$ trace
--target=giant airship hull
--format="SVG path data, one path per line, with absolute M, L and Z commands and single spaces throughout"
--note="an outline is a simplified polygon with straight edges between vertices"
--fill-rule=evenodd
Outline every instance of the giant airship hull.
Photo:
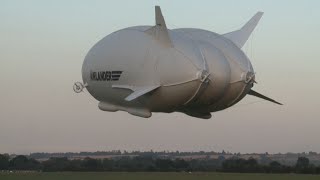
M 101 40 L 90 49 L 83 62 L 82 71 L 83 83 L 76 83 L 74 87 L 75 91 L 80 92 L 84 87 L 99 102 L 98 106 L 101 110 L 113 112 L 118 111 L 125 111 L 133 115 L 149 118 L 153 112 L 181 112 L 191 116 L 206 119 L 211 118 L 211 112 L 222 110 L 234 105 L 248 94 L 281 104 L 252 90 L 255 79 L 255 74 L 250 61 L 241 49 L 262 16 L 260 11 L 252 19 L 239 30 L 222 35 L 201 29 L 187 28 L 168 30 L 159 6 L 155 6 L 156 22 L 156 26 L 138 26 L 126 28 L 112 33 Z

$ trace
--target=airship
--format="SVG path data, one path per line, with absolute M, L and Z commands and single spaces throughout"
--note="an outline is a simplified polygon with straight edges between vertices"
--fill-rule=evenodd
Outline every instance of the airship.
M 252 89 L 255 83 L 255 72 L 249 59 L 241 49 L 244 45 L 255 28 L 264 12 L 257 12 L 241 29 L 224 34 L 220 34 L 201 29 L 191 28 L 168 29 L 159 6 L 155 6 L 155 26 L 135 26 L 122 29 L 108 35 L 94 45 L 87 54 L 82 65 L 82 82 L 76 82 L 73 87 L 74 91 L 78 93 L 86 89 L 98 102 L 98 108 L 103 111 L 115 112 L 124 111 L 136 116 L 147 118 L 151 117 L 153 112 L 171 113 L 178 112 L 197 118 L 208 119 L 212 117 L 211 113 L 223 110 L 236 104 L 248 94 L 281 105 L 282 104 L 257 92 Z

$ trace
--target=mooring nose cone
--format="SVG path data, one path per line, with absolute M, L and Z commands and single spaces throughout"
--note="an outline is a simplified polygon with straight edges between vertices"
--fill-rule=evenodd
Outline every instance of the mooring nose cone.
M 73 88 L 74 92 L 78 93 L 82 92 L 85 87 L 85 85 L 84 85 L 80 82 L 75 82 L 73 86 Z

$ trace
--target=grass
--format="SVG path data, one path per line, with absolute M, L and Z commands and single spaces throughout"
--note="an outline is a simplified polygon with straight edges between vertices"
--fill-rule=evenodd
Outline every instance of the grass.
M 103 179 L 110 180 L 151 180 L 197 180 L 236 180 L 258 180 L 302 180 L 306 179 L 315 180 L 320 180 L 320 175 L 281 174 L 249 174 L 227 173 L 170 173 L 162 172 L 164 173 L 140 172 L 90 172 L 53 172 L 51 173 L 0 173 L 0 179 L 3 180 L 60 180 L 99 180 Z

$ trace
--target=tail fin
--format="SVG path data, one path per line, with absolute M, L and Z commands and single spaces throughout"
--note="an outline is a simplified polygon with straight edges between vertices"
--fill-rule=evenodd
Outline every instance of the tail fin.
M 173 46 L 168 32 L 164 18 L 161 11 L 160 6 L 155 6 L 155 15 L 156 25 L 146 30 L 145 33 L 152 35 L 155 38 L 164 45 L 171 47 Z
M 261 18 L 263 14 L 263 12 L 257 12 L 241 29 L 231 32 L 222 35 L 225 37 L 229 39 L 233 42 L 240 48 L 244 47 L 243 46 L 246 42 L 253 31 Z
M 248 94 L 254 96 L 255 96 L 262 99 L 275 103 L 279 105 L 283 105 L 283 104 L 278 102 L 274 100 L 259 93 L 251 89 Z

